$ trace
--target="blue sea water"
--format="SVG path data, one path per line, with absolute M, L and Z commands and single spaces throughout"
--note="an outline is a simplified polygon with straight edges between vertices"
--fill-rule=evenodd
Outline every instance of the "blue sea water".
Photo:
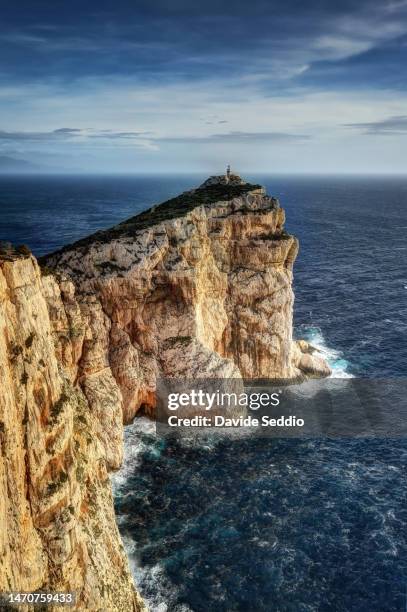
M 238 438 L 160 437 L 150 422 L 140 418 L 126 430 L 126 466 L 114 479 L 119 524 L 140 590 L 155 612 L 230 612 L 234 611 L 301 612 L 401 612 L 406 610 L 407 566 L 407 484 L 406 480 L 407 444 L 404 439 L 352 439 L 272 440 L 254 435 Z M 407 179 L 400 178 L 248 176 L 266 185 L 270 194 L 278 196 L 287 213 L 286 229 L 300 237 L 301 251 L 295 266 L 295 323 L 297 336 L 307 337 L 327 355 L 336 376 L 405 377 L 407 366 Z M 101 228 L 106 227 L 199 183 L 204 177 L 4 177 L 0 179 L 0 239 L 29 244 L 38 256 Z

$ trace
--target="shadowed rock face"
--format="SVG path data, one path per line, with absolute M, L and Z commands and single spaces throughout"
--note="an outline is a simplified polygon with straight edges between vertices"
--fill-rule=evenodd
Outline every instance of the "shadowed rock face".
M 94 235 L 45 258 L 45 263 L 61 277 L 69 280 L 61 281 L 62 298 L 68 310 L 76 313 L 75 338 L 68 341 L 60 334 L 58 351 L 73 380 L 79 383 L 93 410 L 104 420 L 108 411 L 112 420 L 121 412 L 128 423 L 142 406 L 150 412 L 154 412 L 156 380 L 158 376 L 186 378 L 267 378 L 290 379 L 305 375 L 329 375 L 329 369 L 322 360 L 304 352 L 292 339 L 292 314 L 293 308 L 292 269 L 298 250 L 298 240 L 284 231 L 285 215 L 277 200 L 266 195 L 262 186 L 248 184 L 238 177 L 230 186 L 212 177 L 200 187 L 153 208 L 113 228 Z M 106 439 L 106 451 L 114 467 L 119 462 L 110 446 L 116 446 Z M 53 309 L 51 295 L 48 304 Z

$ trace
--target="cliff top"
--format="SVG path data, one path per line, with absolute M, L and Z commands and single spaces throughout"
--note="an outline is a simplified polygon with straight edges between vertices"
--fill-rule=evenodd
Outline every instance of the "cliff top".
M 29 248 L 25 245 L 19 245 L 15 247 L 9 242 L 5 241 L 0 241 L 0 261 L 13 261 L 17 259 L 23 259 L 30 256 L 31 252 Z
M 126 220 L 119 224 L 105 230 L 101 230 L 82 239 L 70 245 L 66 245 L 58 252 L 62 252 L 76 248 L 85 247 L 95 242 L 105 243 L 123 236 L 132 236 L 137 232 L 165 221 L 178 217 L 182 217 L 195 208 L 203 205 L 210 206 L 221 201 L 228 201 L 254 191 L 263 190 L 262 185 L 246 183 L 239 178 L 241 184 L 212 181 L 210 180 L 219 177 L 211 177 L 198 188 L 183 193 L 158 205 L 153 206 L 147 210 Z M 42 258 L 43 261 L 55 252 Z
M 226 174 L 219 175 L 215 175 L 211 176 L 202 183 L 199 188 L 201 189 L 209 186 L 216 185 L 223 185 L 236 186 L 245 185 L 248 183 L 242 179 L 239 174 L 235 174 L 230 172 L 229 166 Z

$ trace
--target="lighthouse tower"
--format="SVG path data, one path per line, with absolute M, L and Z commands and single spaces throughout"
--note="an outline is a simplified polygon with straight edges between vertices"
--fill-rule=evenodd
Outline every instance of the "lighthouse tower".
M 230 163 L 227 167 L 226 172 L 226 182 L 228 183 L 230 179 L 231 172 Z

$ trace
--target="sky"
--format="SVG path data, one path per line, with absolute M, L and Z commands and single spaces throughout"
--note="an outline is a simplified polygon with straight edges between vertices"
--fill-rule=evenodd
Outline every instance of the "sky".
M 207 0 L 203 3 L 192 0 L 72 0 L 66 3 L 61 0 L 0 0 L 0 168 L 39 172 L 154 173 L 221 172 L 229 162 L 235 171 L 254 173 L 407 173 L 407 0 Z

